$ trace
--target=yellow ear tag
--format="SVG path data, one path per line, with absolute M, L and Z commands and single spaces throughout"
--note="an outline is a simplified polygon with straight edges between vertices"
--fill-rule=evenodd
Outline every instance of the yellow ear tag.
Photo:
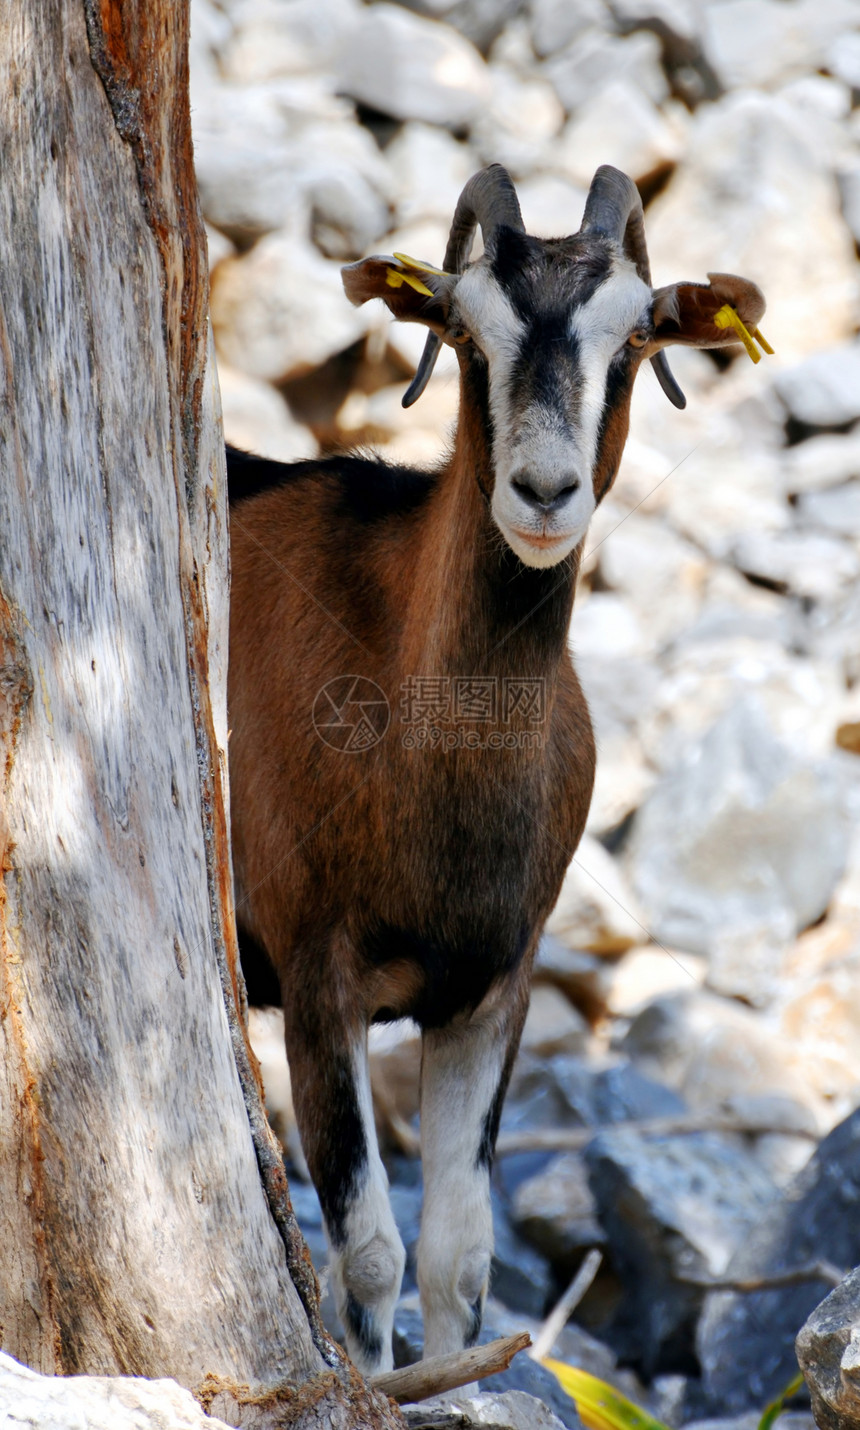
M 386 283 L 393 288 L 399 288 L 405 283 L 418 292 L 431 298 L 435 296 L 432 290 L 411 273 L 403 273 L 388 266 L 386 270 Z
M 426 263 L 414 259 L 402 253 L 395 252 L 393 255 L 403 266 L 422 272 L 432 273 L 441 276 L 454 276 L 448 274 L 443 270 L 433 267 Z
M 736 331 L 753 362 L 758 363 L 761 358 L 761 354 L 756 347 L 753 337 L 746 328 L 735 309 L 726 303 L 715 315 L 713 321 L 718 328 L 724 329 L 731 327 Z M 760 333 L 757 328 L 754 335 L 765 352 L 772 355 L 773 350 Z

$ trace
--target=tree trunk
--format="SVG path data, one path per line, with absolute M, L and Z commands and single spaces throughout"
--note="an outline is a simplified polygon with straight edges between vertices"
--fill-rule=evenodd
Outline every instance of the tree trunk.
M 394 1426 L 403 1422 L 387 1400 L 366 1387 L 321 1330 L 312 1273 L 290 1209 L 283 1168 L 266 1124 L 238 1007 L 227 814 L 225 689 L 227 566 L 224 466 L 216 379 L 208 336 L 205 246 L 193 174 L 187 94 L 187 0 L 8 0 L 0 15 L 0 471 L 0 731 L 5 796 L 0 812 L 0 1335 L 3 1349 L 41 1372 L 174 1376 L 223 1418 L 241 1425 Z

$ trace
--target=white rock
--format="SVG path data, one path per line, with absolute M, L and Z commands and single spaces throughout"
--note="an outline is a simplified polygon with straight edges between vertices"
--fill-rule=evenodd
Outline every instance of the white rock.
M 860 477 L 860 429 L 845 435 L 823 435 L 814 437 L 787 450 L 782 454 L 781 463 L 784 486 L 787 493 L 794 494 L 817 491 L 842 484 L 850 479 Z
M 563 1424 L 545 1404 L 522 1391 L 513 1390 L 500 1393 L 485 1392 L 465 1398 L 462 1392 L 455 1391 L 444 1397 L 422 1402 L 422 1409 L 458 1412 L 466 1416 L 466 1427 L 487 1426 L 494 1430 L 564 1430 Z
M 799 522 L 805 525 L 817 526 L 833 533 L 860 539 L 860 482 L 856 481 L 822 491 L 804 494 L 797 500 L 796 511 Z
M 640 742 L 626 731 L 610 734 L 600 733 L 598 739 L 598 759 L 594 789 L 586 827 L 589 834 L 599 838 L 614 830 L 640 806 L 655 782 L 656 772 L 645 760 Z M 592 697 L 586 685 L 586 692 L 591 709 Z
M 830 0 L 824 5 L 815 0 L 723 0 L 720 4 L 708 4 L 703 10 L 706 54 L 727 89 L 743 86 L 769 87 L 792 75 L 820 68 L 834 40 L 841 32 L 856 23 L 856 9 L 850 0 Z
M 587 105 L 598 92 L 608 84 L 623 79 L 635 84 L 656 104 L 662 103 L 668 96 L 668 87 L 661 63 L 661 47 L 656 35 L 640 33 L 621 39 L 594 27 L 585 31 L 565 50 L 557 54 L 545 64 L 543 71 L 552 83 L 565 110 L 571 114 Z
M 578 183 L 587 187 L 600 163 L 609 162 L 634 178 L 643 178 L 668 164 L 674 163 L 682 153 L 684 136 L 680 123 L 670 123 L 631 79 L 612 80 L 591 97 L 586 106 L 569 122 L 551 153 L 551 162 Z
M 0 1351 L 0 1423 L 12 1430 L 167 1430 L 230 1430 L 224 1421 L 205 1414 L 190 1392 L 171 1379 L 149 1380 L 129 1377 L 57 1376 L 39 1375 Z
M 687 50 L 697 39 L 701 28 L 699 7 L 694 0 L 613 0 L 612 11 L 615 21 L 624 32 L 641 28 L 652 29 L 667 36 L 677 44 L 679 40 Z
M 588 1041 L 588 1023 L 560 990 L 547 984 L 538 984 L 532 987 L 529 1009 L 522 1037 L 522 1045 L 525 1050 L 540 1058 L 547 1058 L 560 1054 L 575 1054 L 583 1051 Z
M 212 272 L 219 263 L 236 252 L 235 246 L 229 238 L 211 225 L 206 222 L 205 227 L 206 234 L 209 271 Z
M 449 227 L 460 192 L 479 166 L 474 155 L 467 146 L 439 127 L 414 121 L 404 125 L 385 150 L 385 158 L 393 175 L 398 225 L 414 225 L 426 219 L 437 219 Z M 442 250 L 434 261 L 441 266 L 444 245 L 443 239 Z M 413 255 L 429 261 L 429 255 L 422 253 Z
M 852 89 L 860 89 L 860 33 L 855 29 L 851 29 L 840 35 L 827 46 L 825 57 L 825 64 L 830 73 L 842 81 Z
M 245 84 L 253 84 L 281 76 L 316 72 L 333 69 L 361 13 L 359 0 L 258 0 L 241 0 L 231 7 L 231 18 L 235 27 L 234 38 L 223 49 L 223 69 L 226 77 Z
M 221 74 L 221 56 L 232 35 L 232 21 L 210 0 L 195 0 L 190 12 L 189 56 L 189 85 L 192 115 L 199 104 L 212 89 L 220 84 Z
M 537 237 L 554 238 L 575 234 L 581 225 L 587 193 L 587 188 L 573 184 L 569 178 L 550 173 L 540 173 L 519 183 L 517 189 L 524 221 L 528 233 Z
M 660 646 L 667 643 L 695 619 L 701 606 L 710 565 L 696 547 L 679 537 L 666 524 L 635 511 L 606 540 L 600 548 L 600 568 L 602 576 L 609 587 L 625 596 L 635 610 L 647 614 L 647 642 Z
M 543 59 L 555 54 L 571 43 L 587 28 L 612 29 L 612 19 L 603 0 L 531 0 L 530 6 L 532 43 L 536 54 Z
M 392 4 L 380 3 L 363 10 L 359 26 L 351 33 L 349 47 L 343 52 L 336 75 L 340 91 L 371 107 L 400 120 L 421 120 L 457 129 L 468 125 L 490 97 L 490 84 L 486 66 L 474 46 L 450 28 L 412 14 Z
M 218 86 L 193 113 L 195 163 L 204 214 L 217 226 L 257 234 L 289 224 L 296 229 L 317 222 L 346 231 L 351 252 L 359 252 L 387 229 L 390 174 L 369 133 L 351 122 L 351 105 L 335 98 L 323 81 L 301 79 L 276 81 L 264 86 Z
M 816 1111 L 821 1105 L 805 1079 L 802 1055 L 758 1014 L 733 999 L 721 997 L 703 988 L 657 998 L 636 1016 L 621 1047 L 644 1072 L 680 1091 L 691 1107 L 711 1110 L 723 1107 L 754 1089 L 758 1094 L 781 1093 Z
M 845 694 L 840 673 L 829 658 L 813 659 L 788 653 L 776 639 L 730 636 L 680 644 L 664 662 L 664 674 L 651 711 L 646 711 L 638 729 L 647 758 L 658 770 L 670 771 L 683 753 L 703 738 L 705 732 L 739 700 L 750 696 L 764 709 L 773 732 L 801 756 L 824 756 L 831 751 L 834 722 Z
M 518 179 L 544 167 L 546 162 L 546 146 L 560 133 L 566 117 L 552 85 L 546 79 L 536 78 L 524 79 L 508 66 L 490 65 L 492 87 L 490 100 L 472 126 L 471 143 L 483 163 L 500 162 Z
M 683 278 L 703 280 L 708 271 L 735 272 L 760 283 L 770 304 L 761 329 L 784 360 L 828 347 L 850 336 L 854 331 L 857 294 L 857 273 L 853 245 L 841 214 L 834 179 L 817 146 L 818 126 L 780 99 L 753 93 L 739 93 L 700 108 L 692 120 L 686 152 L 667 188 L 648 209 L 648 240 L 652 271 L 658 284 Z
M 575 604 L 570 639 L 575 658 L 607 659 L 636 655 L 643 649 L 644 641 L 643 632 L 635 611 L 623 597 L 610 592 L 596 592 Z
M 796 530 L 792 532 L 771 533 L 750 531 L 740 536 L 734 544 L 732 558 L 737 567 L 746 574 L 775 583 L 786 590 L 814 600 L 831 601 L 860 575 L 860 554 L 851 544 L 813 532 Z
M 742 987 L 732 988 L 746 998 L 772 989 L 773 975 L 787 941 L 822 914 L 843 868 L 847 849 L 846 814 L 833 764 L 805 763 L 775 739 L 758 705 L 741 699 L 715 724 L 702 741 L 660 782 L 635 818 L 627 859 L 634 887 L 656 936 L 663 943 L 709 956 L 722 951 L 721 986 L 726 991 L 726 967 L 730 962 Z M 744 938 L 749 944 L 749 964 L 741 958 Z
M 692 953 L 671 951 L 651 945 L 630 949 L 613 967 L 607 999 L 608 1010 L 615 1016 L 631 1017 L 657 997 L 677 992 L 686 992 L 703 984 L 707 970 L 706 960 Z
M 837 426 L 858 420 L 860 416 L 860 343 L 849 343 L 840 347 L 818 352 L 778 376 L 775 381 L 776 391 L 793 418 L 809 426 L 818 427 Z
M 615 954 L 642 942 L 642 935 L 649 932 L 639 915 L 639 908 L 620 868 L 609 853 L 592 837 L 585 834 L 568 869 L 558 901 L 546 924 L 546 932 L 570 947 L 603 954 Z
M 860 245 L 860 164 L 848 165 L 842 167 L 837 174 L 842 203 L 842 208 L 845 221 L 855 242 Z
M 211 312 L 219 354 L 230 364 L 252 375 L 278 382 L 311 370 L 361 338 L 378 318 L 369 305 L 357 310 L 345 299 L 338 265 L 324 259 L 290 232 L 282 231 L 264 237 L 247 255 L 222 262 L 212 279 Z
M 218 370 L 225 438 L 228 443 L 241 449 L 280 461 L 296 461 L 318 455 L 318 444 L 310 431 L 293 418 L 285 401 L 272 386 L 220 362 Z

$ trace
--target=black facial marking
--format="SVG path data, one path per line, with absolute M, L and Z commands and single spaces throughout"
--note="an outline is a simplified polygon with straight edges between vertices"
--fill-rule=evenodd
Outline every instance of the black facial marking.
M 615 246 L 599 235 L 577 236 L 556 240 L 538 240 L 502 227 L 496 237 L 491 263 L 492 274 L 502 288 L 517 314 L 524 322 L 529 323 L 540 313 L 554 310 L 569 315 L 573 308 L 586 303 L 611 275 Z
M 347 1291 L 344 1317 L 348 1329 L 368 1360 L 378 1360 L 382 1351 L 382 1341 L 372 1311 L 358 1302 L 351 1291 Z

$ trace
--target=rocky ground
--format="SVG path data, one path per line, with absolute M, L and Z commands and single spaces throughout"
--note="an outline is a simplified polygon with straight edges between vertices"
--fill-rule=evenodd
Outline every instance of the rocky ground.
M 604 1265 L 558 1352 L 609 1374 L 617 1359 L 636 1370 L 662 1417 L 679 1422 L 757 1408 L 791 1377 L 793 1336 L 832 1283 L 824 1276 L 760 1291 L 706 1290 L 703 1280 L 773 1277 L 823 1259 L 841 1272 L 860 1262 L 860 1149 L 860 853 L 860 345 L 857 341 L 860 209 L 860 4 L 843 0 L 426 0 L 411 7 L 340 0 L 192 0 L 192 103 L 198 173 L 210 240 L 213 322 L 228 439 L 285 460 L 350 443 L 372 444 L 393 459 L 432 463 L 444 449 L 458 402 L 453 360 L 443 358 L 424 398 L 407 413 L 399 405 L 424 335 L 343 300 L 338 265 L 368 252 L 400 250 L 440 264 L 457 192 L 478 166 L 499 159 L 515 176 L 527 229 L 542 236 L 576 230 L 593 168 L 611 161 L 640 182 L 655 283 L 732 270 L 758 281 L 769 300 L 763 331 L 777 352 L 754 367 L 742 350 L 729 364 L 675 349 L 672 365 L 689 401 L 684 413 L 669 408 L 648 368 L 640 375 L 622 474 L 593 522 L 570 638 L 597 727 L 601 757 L 589 827 L 546 935 L 531 1014 L 506 1114 L 495 1188 L 499 1246 L 490 1319 L 500 1330 L 543 1315 L 590 1247 L 603 1249 Z M 404 1236 L 413 1247 L 421 1190 L 407 1135 L 415 1120 L 416 1039 L 400 1028 L 374 1051 L 380 1114 Z M 296 1203 L 315 1251 L 324 1256 L 315 1197 L 300 1181 L 300 1154 L 283 1105 L 280 1126 L 296 1158 Z M 254 1019 L 274 1107 L 282 1102 L 276 1014 Z M 624 1125 L 668 1117 L 697 1121 L 704 1130 L 671 1134 Z M 403 1303 L 403 1354 L 418 1335 L 416 1312 Z M 545 1146 L 525 1151 L 527 1135 L 543 1130 Z M 570 1135 L 582 1128 L 602 1129 L 575 1147 Z

